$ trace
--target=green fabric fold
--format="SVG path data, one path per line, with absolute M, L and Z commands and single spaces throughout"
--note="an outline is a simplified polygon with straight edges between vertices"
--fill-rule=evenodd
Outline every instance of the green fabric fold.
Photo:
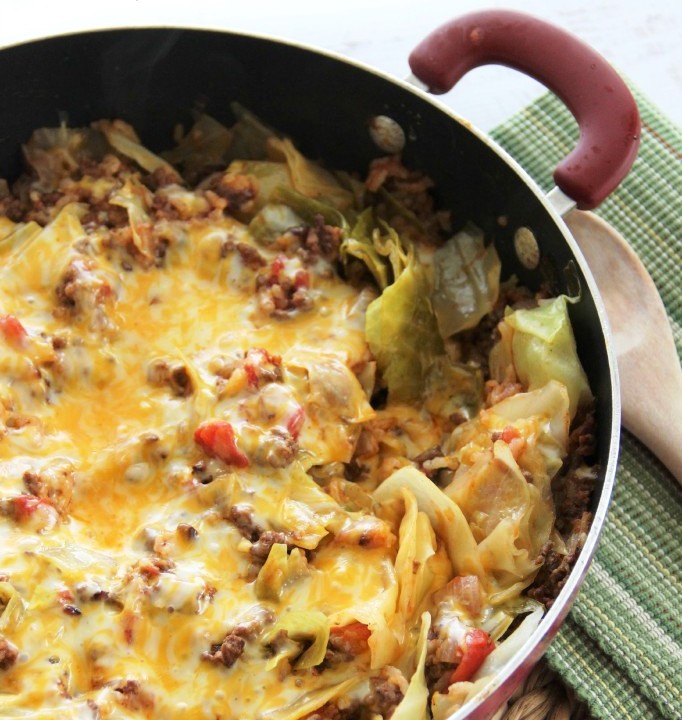
M 675 480 L 653 455 L 632 436 L 624 430 L 612 505 L 595 558 L 571 613 L 547 653 L 548 662 L 588 705 L 594 718 L 624 720 L 650 718 L 678 719 L 682 714 L 682 491 Z M 636 89 L 632 89 L 643 121 L 640 151 L 628 178 L 596 212 L 628 240 L 651 274 L 666 307 L 678 353 L 682 356 L 682 132 L 662 115 Z M 552 94 L 546 94 L 490 134 L 507 150 L 546 191 L 553 186 L 552 174 L 556 163 L 568 153 L 578 138 L 578 127 L 569 112 Z M 682 428 L 670 428 L 682 441 Z

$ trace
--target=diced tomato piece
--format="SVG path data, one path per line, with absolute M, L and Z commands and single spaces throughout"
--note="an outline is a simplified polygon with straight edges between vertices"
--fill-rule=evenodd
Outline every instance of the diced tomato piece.
M 244 363 L 244 371 L 246 374 L 249 385 L 253 387 L 257 387 L 259 382 L 258 373 L 256 366 L 250 363 Z
M 287 423 L 287 430 L 295 440 L 298 439 L 301 429 L 305 419 L 305 411 L 300 405 L 293 415 L 289 419 Z
M 286 260 L 286 256 L 282 255 L 278 255 L 275 259 L 271 264 L 270 269 L 270 279 L 272 283 L 278 282 L 279 276 L 284 268 Z
M 470 680 L 478 670 L 487 656 L 496 648 L 494 642 L 486 632 L 480 629 L 473 629 L 466 633 L 464 641 L 464 653 L 460 664 L 456 667 L 451 676 L 449 684 L 466 681 Z
M 237 446 L 233 427 L 228 421 L 213 420 L 203 423 L 197 427 L 194 434 L 194 440 L 208 454 L 236 467 L 243 468 L 249 466 L 249 459 Z
M 0 329 L 6 340 L 8 342 L 15 346 L 19 347 L 23 345 L 28 335 L 26 330 L 20 321 L 14 315 L 5 315 L 0 317 Z
M 44 500 L 32 495 L 20 495 L 12 499 L 12 501 L 15 517 L 19 520 L 24 520 L 32 516 L 34 512 L 44 505 L 52 505 L 46 500 Z
M 68 588 L 64 588 L 57 593 L 59 601 L 63 603 L 70 603 L 74 601 L 74 596 L 72 592 Z
M 330 628 L 330 634 L 341 641 L 345 650 L 354 656 L 363 654 L 368 648 L 368 641 L 372 633 L 366 624 L 359 622 L 354 622 L 347 625 L 334 627 Z
M 252 348 L 247 351 L 244 366 L 244 370 L 246 374 L 249 385 L 256 388 L 260 383 L 261 377 L 269 369 L 275 371 L 279 371 L 281 367 L 281 356 L 270 354 L 267 350 L 258 348 Z
M 519 430 L 513 426 L 506 426 L 502 431 L 501 438 L 499 438 L 508 444 L 513 440 L 517 438 L 521 437 Z
M 294 278 L 294 284 L 297 289 L 302 288 L 308 289 L 310 286 L 310 276 L 308 272 L 303 270 L 298 270 Z

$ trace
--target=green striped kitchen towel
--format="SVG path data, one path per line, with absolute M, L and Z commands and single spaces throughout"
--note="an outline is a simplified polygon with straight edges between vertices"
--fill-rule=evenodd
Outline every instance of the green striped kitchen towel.
M 595 719 L 682 718 L 682 491 L 674 479 L 647 449 L 624 430 L 613 500 L 597 553 L 574 607 L 547 654 L 549 664 L 589 707 Z M 596 212 L 627 239 L 651 273 L 668 313 L 678 354 L 682 354 L 682 132 L 668 121 L 635 89 L 643 125 L 640 151 L 629 177 Z M 552 172 L 557 162 L 574 146 L 578 136 L 577 124 L 561 102 L 548 93 L 491 133 L 546 191 L 553 187 Z M 682 440 L 682 427 L 669 430 Z

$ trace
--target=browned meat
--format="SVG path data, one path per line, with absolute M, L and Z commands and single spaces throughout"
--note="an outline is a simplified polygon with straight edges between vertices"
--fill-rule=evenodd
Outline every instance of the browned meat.
M 244 504 L 237 504 L 231 506 L 227 514 L 226 519 L 234 525 L 239 530 L 243 537 L 255 543 L 263 533 L 263 529 L 253 520 L 253 510 L 251 506 Z
M 155 359 L 149 365 L 147 369 L 147 378 L 150 384 L 159 387 L 167 385 L 176 397 L 189 397 L 194 391 L 192 379 L 185 365 L 178 363 L 173 363 L 163 359 Z
M 568 451 L 569 457 L 588 458 L 594 454 L 596 446 L 596 430 L 595 409 L 593 405 L 579 412 L 574 421 L 569 437 L 569 442 Z
M 305 720 L 359 720 L 362 716 L 362 708 L 360 702 L 353 700 L 347 707 L 341 708 L 335 703 L 329 702 L 311 714 L 305 717 Z
M 86 581 L 76 585 L 74 588 L 77 599 L 81 602 L 102 602 L 115 607 L 122 607 L 122 603 L 107 590 L 96 583 L 91 581 Z
M 223 641 L 219 648 L 220 660 L 225 667 L 231 667 L 241 655 L 243 653 L 246 642 L 244 638 L 234 634 L 228 634 Z
M 594 452 L 596 427 L 593 408 L 589 408 L 576 418 L 569 439 L 569 460 L 552 482 L 556 511 L 556 528 L 565 543 L 567 553 L 559 552 L 550 541 L 543 549 L 542 558 L 544 562 L 534 582 L 527 592 L 529 596 L 550 607 L 563 586 L 584 544 L 592 519 L 590 506 L 599 471 L 599 466 L 586 464 Z
M 62 519 L 66 519 L 71 505 L 74 483 L 74 470 L 72 466 L 65 463 L 46 468 L 40 472 L 26 471 L 23 476 L 23 482 L 26 489 L 31 495 L 50 502 L 57 511 Z
M 258 194 L 258 185 L 253 177 L 227 172 L 223 174 L 217 174 L 209 178 L 205 188 L 225 201 L 224 213 L 229 214 L 243 212 L 247 213 L 253 210 L 255 200 Z
M 254 543 L 249 550 L 250 555 L 255 559 L 265 563 L 273 545 L 276 544 L 288 544 L 288 539 L 285 533 L 268 530 L 262 533 L 258 539 Z
M 18 656 L 18 649 L 10 642 L 7 639 L 0 635 L 0 672 L 8 669 L 15 663 Z
M 281 382 L 283 377 L 281 356 L 271 354 L 266 350 L 255 348 L 251 348 L 246 353 L 244 358 L 243 367 L 248 379 L 250 387 L 260 387 L 265 384 L 272 382 Z
M 190 542 L 194 540 L 198 537 L 199 533 L 192 525 L 185 523 L 179 523 L 176 529 L 177 534 L 184 540 Z
M 566 581 L 571 570 L 575 563 L 584 544 L 592 519 L 592 513 L 585 511 L 581 516 L 573 521 L 573 527 L 567 543 L 567 554 L 557 552 L 551 542 L 547 543 L 542 551 L 541 557 L 543 563 L 532 585 L 527 592 L 528 596 L 544 604 L 547 608 L 551 607 Z
M 555 499 L 557 518 L 556 526 L 562 536 L 567 537 L 575 533 L 576 521 L 580 524 L 584 513 L 588 511 L 596 482 L 598 478 L 598 466 L 590 466 L 582 465 L 570 470 L 566 475 L 560 475 L 553 484 L 553 490 Z
M 294 252 L 307 264 L 315 263 L 321 257 L 330 262 L 335 262 L 339 256 L 339 250 L 343 237 L 343 230 L 339 227 L 326 224 L 322 215 L 315 216 L 313 225 L 306 225 L 289 229 L 277 239 L 276 246 L 290 254 Z
M 236 248 L 246 266 L 250 269 L 255 271 L 263 267 L 267 264 L 265 259 L 255 247 L 246 243 L 237 243 Z
M 55 289 L 57 305 L 53 312 L 57 318 L 70 318 L 85 317 L 90 319 L 93 329 L 104 329 L 112 325 L 105 313 L 106 306 L 112 304 L 115 299 L 115 291 L 111 286 L 98 272 L 98 265 L 91 257 L 80 257 L 70 262 Z
M 273 317 L 283 318 L 296 311 L 306 311 L 311 310 L 314 304 L 310 289 L 310 277 L 308 271 L 299 270 L 292 278 L 283 272 L 283 260 L 277 257 L 268 270 L 260 273 L 256 277 L 256 289 L 259 295 L 260 306 L 264 312 Z
M 512 381 L 499 382 L 495 380 L 488 380 L 485 384 L 486 397 L 485 398 L 485 406 L 490 407 L 507 398 L 517 394 L 523 391 L 523 386 L 519 383 Z
M 154 707 L 154 699 L 152 695 L 142 687 L 139 681 L 131 679 L 119 682 L 113 689 L 118 695 L 118 699 L 121 705 L 130 710 L 137 711 L 151 711 Z
M 362 704 L 373 712 L 379 714 L 384 720 L 388 720 L 392 716 L 395 709 L 403 698 L 407 683 L 396 669 L 392 673 L 384 672 L 378 677 L 371 678 L 370 683 L 370 694 L 363 699 Z
M 370 679 L 370 691 L 360 700 L 354 700 L 340 708 L 338 703 L 332 702 L 326 704 L 306 717 L 306 720 L 360 720 L 368 717 L 385 720 L 389 720 L 402 699 L 407 688 L 407 682 L 400 672 L 394 668 L 388 668 L 379 675 Z
M 104 227 L 112 229 L 115 228 L 126 228 L 129 224 L 129 219 L 126 209 L 120 206 L 113 205 L 106 201 L 92 201 L 86 194 L 80 201 L 88 203 L 88 209 L 81 219 L 81 223 L 86 230 L 91 228 Z
M 228 668 L 232 667 L 244 651 L 247 642 L 257 636 L 266 625 L 272 623 L 274 619 L 274 613 L 264 608 L 259 608 L 252 618 L 238 624 L 226 634 L 222 642 L 212 645 L 210 649 L 202 654 L 201 658 L 216 664 L 221 664 Z
M 131 568 L 131 572 L 136 572 L 148 582 L 155 582 L 161 572 L 171 572 L 175 566 L 175 562 L 169 558 L 157 557 L 153 557 L 149 559 L 142 559 L 135 563 Z
M 278 428 L 273 428 L 263 435 L 258 447 L 254 459 L 255 462 L 262 465 L 268 465 L 275 468 L 282 468 L 288 466 L 294 459 L 298 450 L 298 443 L 290 433 L 285 430 Z
M 179 178 L 178 173 L 174 170 L 166 166 L 160 166 L 155 170 L 146 178 L 146 182 L 149 187 L 154 190 L 170 185 L 179 183 Z
M 365 185 L 370 192 L 380 193 L 379 201 L 375 207 L 376 214 L 385 220 L 401 234 L 409 237 L 414 240 L 434 244 L 442 242 L 452 231 L 449 212 L 435 211 L 432 193 L 433 183 L 423 172 L 407 170 L 398 155 L 378 158 L 372 161 Z M 405 210 L 411 214 L 410 218 Z
M 212 482 L 214 478 L 213 474 L 208 467 L 206 460 L 201 459 L 192 466 L 192 476 L 199 482 L 204 485 Z

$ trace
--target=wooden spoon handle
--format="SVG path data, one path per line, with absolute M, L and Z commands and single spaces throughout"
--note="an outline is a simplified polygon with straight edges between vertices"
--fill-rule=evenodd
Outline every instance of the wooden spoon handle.
M 625 354 L 618 359 L 621 384 L 628 383 L 630 396 L 628 403 L 623 401 L 622 414 L 622 424 L 642 441 L 666 466 L 677 480 L 682 484 L 682 371 L 674 355 L 653 355 L 648 358 L 648 368 L 643 372 L 642 364 L 643 358 L 633 353 L 632 355 Z
M 665 308 L 652 279 L 638 257 L 619 233 L 606 222 L 593 214 L 574 210 L 565 218 L 588 263 L 601 292 L 611 327 L 613 345 L 617 358 L 620 380 L 623 425 L 649 447 L 682 484 L 682 370 Z

